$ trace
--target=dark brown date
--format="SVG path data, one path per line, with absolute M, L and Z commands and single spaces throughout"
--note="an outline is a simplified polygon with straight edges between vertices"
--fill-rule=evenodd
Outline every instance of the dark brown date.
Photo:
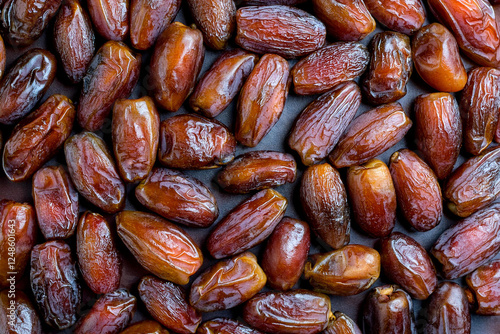
M 2 78 L 5 72 L 6 62 L 6 53 L 4 41 L 2 37 L 0 35 L 0 79 Z
M 157 276 L 163 279 L 169 280 L 177 284 L 187 284 L 191 275 L 192 275 L 201 267 L 203 260 L 202 252 L 191 237 L 179 227 L 157 216 L 150 214 L 137 211 L 123 211 L 116 215 L 116 221 L 118 234 L 127 247 L 142 266 Z
M 325 158 L 333 149 L 347 127 L 354 117 L 359 107 L 361 100 L 361 93 L 359 88 L 356 83 L 349 81 L 338 85 L 332 90 L 322 95 L 308 105 L 299 115 L 296 120 L 288 138 L 288 145 L 299 154 L 303 164 L 309 166 L 319 162 Z
M 131 50 L 122 42 L 108 41 L 99 49 L 91 62 L 84 78 L 78 106 L 78 121 L 81 127 L 89 131 L 95 131 L 101 128 L 105 124 L 109 126 L 110 122 L 109 117 L 112 110 L 113 104 L 117 99 L 126 98 L 130 95 L 138 80 L 141 63 L 141 55 L 135 53 Z
M 62 241 L 58 240 L 56 241 L 51 241 L 35 246 L 31 254 L 31 270 L 30 274 L 31 286 L 34 297 L 43 316 L 44 321 L 49 325 L 59 330 L 67 328 L 73 325 L 77 321 L 76 314 L 81 298 L 81 290 L 78 280 L 78 275 L 69 245 Z
M 164 168 L 155 168 L 149 176 L 137 186 L 135 190 L 136 197 L 144 206 L 171 221 L 193 227 L 208 227 L 215 221 L 219 213 L 216 199 L 210 189 L 197 179 L 186 175 L 178 171 Z
M 295 181 L 297 172 L 296 163 L 293 157 L 289 154 L 272 151 L 253 151 L 242 154 L 222 169 L 217 176 L 217 183 L 226 191 L 232 193 L 247 193 L 255 190 L 259 190 L 282 185 L 286 183 L 292 183 Z
M 215 120 L 210 120 L 201 116 L 190 114 L 185 114 L 171 117 L 161 122 L 160 129 L 160 136 L 158 156 L 159 161 L 166 167 L 185 169 L 197 169 L 214 168 L 228 163 L 234 159 L 234 154 L 236 147 L 236 141 L 234 137 L 227 127 Z
M 421 0 L 363 0 L 366 6 L 376 20 L 391 30 L 408 35 L 413 35 L 417 30 L 421 28 L 424 23 L 426 16 L 424 6 Z
M 164 329 L 158 322 L 151 320 L 143 320 L 127 327 L 124 331 L 120 332 L 120 334 L 169 334 L 168 330 Z
M 112 118 L 112 131 L 113 149 L 119 173 L 124 181 L 129 182 L 135 182 L 145 179 L 152 169 L 156 160 L 157 151 L 159 139 L 160 117 L 152 99 L 149 97 L 132 100 L 117 100 L 114 104 Z
M 308 168 L 304 173 L 302 177 L 300 189 L 300 199 L 307 218 L 307 220 L 315 234 L 333 248 L 338 249 L 349 243 L 350 239 L 350 211 L 345 188 L 338 171 L 329 164 L 325 163 L 320 165 L 314 165 Z
M 179 333 L 184 334 L 195 333 L 197 328 L 201 322 L 201 314 L 187 302 L 185 290 L 169 281 L 163 281 L 153 276 L 146 276 L 141 279 L 138 288 L 140 297 L 151 316 L 167 328 Z
M 361 75 L 367 67 L 369 60 L 369 53 L 366 47 L 360 43 L 352 42 L 338 42 L 322 48 L 302 59 L 294 65 L 291 71 L 295 93 L 302 95 L 307 95 L 324 93 L 331 89 L 341 82 L 352 80 Z
M 412 125 L 412 122 L 398 102 L 379 106 L 362 114 L 352 121 L 350 125 L 339 141 L 339 143 L 329 156 L 330 162 L 337 168 L 339 168 L 362 164 L 382 153 L 393 146 L 403 138 Z
M 250 147 L 255 147 L 277 122 L 282 114 L 288 92 L 289 84 L 289 63 L 283 58 L 274 54 L 265 54 L 259 61 L 247 79 L 241 90 L 238 101 L 235 128 L 235 137 L 242 145 Z
M 276 226 L 283 217 L 288 203 L 287 199 L 273 189 L 266 189 L 257 193 L 234 208 L 225 216 L 211 232 L 207 240 L 207 249 L 214 258 L 219 259 L 237 254 L 251 248 L 264 241 L 273 231 Z
M 472 297 L 473 305 L 472 304 L 473 309 L 476 314 L 485 315 L 496 316 L 500 315 L 500 283 L 499 279 L 500 275 L 500 260 L 496 260 L 480 267 L 466 277 L 466 282 L 468 286 L 468 294 Z
M 304 56 L 318 49 L 324 45 L 326 36 L 326 29 L 324 24 L 312 15 L 302 10 L 293 7 L 278 5 L 270 6 L 255 6 L 243 7 L 237 10 L 236 15 L 237 32 L 236 37 L 236 43 L 243 48 L 250 51 L 262 54 L 271 53 L 287 58 L 292 58 Z
M 125 0 L 87 0 L 87 4 L 89 12 L 97 32 L 107 40 L 121 41 L 125 39 L 129 31 L 129 1 Z
M 12 294 L 11 290 L 6 289 L 0 292 L 0 319 L 2 320 L 0 323 L 0 332 L 7 334 L 41 334 L 42 332 L 40 320 L 34 308 L 29 299 L 23 291 L 17 290 Z
M 258 6 L 279 5 L 284 5 L 293 6 L 298 5 L 307 1 L 308 0 L 237 0 L 236 2 L 238 6 Z
M 262 334 L 261 332 L 246 326 L 239 322 L 231 319 L 223 318 L 216 318 L 205 322 L 200 326 L 198 328 L 196 334 Z
M 76 111 L 71 101 L 65 96 L 56 94 L 50 97 L 34 112 L 21 121 L 14 129 L 11 137 L 7 140 L 3 154 L 3 168 L 7 177 L 12 181 L 18 182 L 27 180 L 44 164 L 56 154 L 70 134 L 73 127 Z
M 355 321 L 354 321 L 346 315 L 340 312 L 335 312 L 333 316 L 330 320 L 327 327 L 321 334 L 362 334 L 362 332 L 357 325 Z
M 71 178 L 78 192 L 90 202 L 107 213 L 115 213 L 123 209 L 125 205 L 125 185 L 119 176 L 111 155 L 104 141 L 96 135 L 90 132 L 83 132 L 69 138 L 65 143 L 64 148 L 66 161 Z

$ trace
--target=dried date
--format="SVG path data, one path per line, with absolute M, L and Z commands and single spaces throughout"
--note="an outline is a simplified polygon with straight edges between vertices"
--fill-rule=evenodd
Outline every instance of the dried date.
M 41 323 L 39 318 L 34 308 L 27 295 L 22 291 L 17 290 L 14 294 L 9 290 L 6 289 L 0 292 L 0 319 L 3 319 L 0 323 L 0 332 L 7 334 L 42 334 Z
M 205 322 L 200 326 L 198 328 L 196 334 L 262 334 L 261 332 L 246 326 L 239 322 L 231 319 L 223 318 L 216 318 Z
M 131 325 L 124 330 L 125 331 L 120 332 L 120 334 L 169 334 L 169 332 L 161 326 L 158 322 L 151 320 L 142 320 L 144 321 L 137 322 L 132 325 Z
M 388 29 L 408 35 L 413 35 L 416 31 L 422 27 L 426 18 L 426 14 L 424 6 L 421 0 L 363 0 L 366 6 L 375 19 L 388 28 Z
M 346 315 L 340 312 L 335 312 L 333 316 L 330 320 L 326 329 L 320 333 L 325 334 L 362 334 L 362 332 L 357 325 L 355 321 L 350 318 Z
M 500 272 L 500 260 L 496 260 L 480 267 L 466 277 L 466 281 L 468 288 L 467 294 L 471 297 L 472 305 L 473 309 L 476 314 L 485 315 L 496 316 L 500 315 L 500 286 L 499 282 Z
M 99 34 L 107 40 L 121 41 L 125 39 L 129 31 L 129 1 L 125 0 L 87 0 L 87 4 L 89 12 L 95 27 Z

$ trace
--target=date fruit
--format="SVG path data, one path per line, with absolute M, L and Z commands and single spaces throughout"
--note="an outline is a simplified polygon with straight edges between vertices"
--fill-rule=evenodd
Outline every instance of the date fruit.
M 480 267 L 466 277 L 466 282 L 468 286 L 468 295 L 470 295 L 473 302 L 472 308 L 476 314 L 485 315 L 496 316 L 500 315 L 500 260 L 496 260 Z
M 129 31 L 129 0 L 87 0 L 87 4 L 89 12 L 95 27 L 98 33 L 107 40 L 121 41 L 125 39 Z
M 198 328 L 196 334 L 262 334 L 261 332 L 246 326 L 239 322 L 231 319 L 223 318 L 216 318 L 205 322 L 200 326 Z
M 2 78 L 5 72 L 6 62 L 6 53 L 4 41 L 2 37 L 0 35 L 0 79 Z
M 151 320 L 142 320 L 144 321 L 137 322 L 132 325 L 131 325 L 124 330 L 125 331 L 120 332 L 120 334 L 169 334 L 168 330 L 164 329 L 158 322 Z
M 335 312 L 333 316 L 330 320 L 326 329 L 320 333 L 325 334 L 362 334 L 362 332 L 357 325 L 355 321 L 354 321 L 346 315 L 340 312 Z
M 23 291 L 16 290 L 13 294 L 11 290 L 6 289 L 0 292 L 0 332 L 7 334 L 41 334 L 42 332 L 40 320 L 34 308 L 29 299 Z
M 422 27 L 426 18 L 426 14 L 424 6 L 421 0 L 363 0 L 366 6 L 375 19 L 388 28 L 388 29 L 408 35 L 413 35 L 416 31 Z

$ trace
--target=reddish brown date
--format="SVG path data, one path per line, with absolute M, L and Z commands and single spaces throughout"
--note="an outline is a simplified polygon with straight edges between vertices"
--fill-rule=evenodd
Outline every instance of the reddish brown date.
M 236 2 L 238 6 L 259 6 L 280 5 L 284 5 L 293 6 L 298 5 L 307 1 L 308 0 L 237 0 Z
M 6 289 L 0 292 L 0 332 L 7 334 L 41 334 L 42 332 L 40 320 L 34 308 L 29 299 L 23 291 L 17 290 L 13 296 L 11 290 Z
M 83 78 L 87 70 L 94 55 L 95 49 L 95 37 L 89 17 L 78 0 L 68 0 L 63 3 L 54 23 L 54 34 L 55 46 L 65 72 L 69 79 L 73 83 L 79 83 Z
M 361 93 L 359 87 L 352 81 L 339 84 L 332 90 L 322 95 L 308 105 L 299 115 L 296 120 L 288 138 L 288 145 L 299 154 L 303 164 L 309 166 L 319 162 L 325 158 L 333 149 L 337 143 L 340 137 L 354 117 L 359 107 L 361 100 Z
M 288 203 L 287 199 L 273 189 L 270 189 L 260 191 L 231 210 L 229 214 L 225 216 L 211 232 L 207 240 L 207 249 L 214 258 L 219 259 L 237 254 L 251 248 L 264 241 L 273 231 L 276 226 L 283 217 Z
M 468 286 L 468 294 L 472 297 L 473 305 L 472 304 L 473 309 L 476 314 L 494 316 L 500 315 L 500 260 L 496 260 L 480 267 L 466 277 L 466 282 Z
M 240 90 L 249 74 L 250 74 L 258 60 L 256 55 L 240 49 L 225 51 L 201 78 L 189 100 L 189 105 L 194 111 L 207 117 L 215 117 L 225 110 L 236 96 Z
M 376 105 L 393 102 L 401 98 L 406 95 L 406 86 L 412 73 L 413 63 L 409 37 L 403 34 L 395 32 L 383 32 L 375 35 L 370 44 L 371 53 L 371 57 L 368 71 L 364 78 L 362 85 L 362 89 L 365 97 L 369 102 Z
M 324 93 L 331 89 L 341 82 L 352 80 L 361 75 L 367 67 L 369 60 L 369 53 L 366 47 L 360 43 L 350 42 L 338 42 L 322 48 L 297 62 L 291 71 L 295 93 L 302 95 L 307 95 Z
M 331 316 L 332 316 L 330 298 L 326 295 L 305 290 L 295 290 L 286 292 L 270 292 L 258 294 L 247 303 L 244 308 L 243 314 L 245 321 L 255 328 L 264 332 L 280 334 L 312 334 L 317 333 L 325 329 Z
M 6 62 L 6 53 L 4 41 L 2 37 L 0 35 L 0 79 L 2 78 L 5 72 Z
M 187 302 L 185 290 L 169 281 L 163 281 L 153 276 L 146 276 L 141 279 L 138 288 L 140 297 L 151 316 L 167 328 L 179 333 L 184 334 L 195 333 L 197 328 L 201 322 L 201 314 Z
M 67 328 L 73 325 L 77 321 L 76 314 L 81 298 L 81 290 L 78 280 L 78 275 L 69 245 L 62 241 L 57 241 L 51 241 L 35 246 L 31 254 L 31 270 L 30 274 L 31 286 L 34 297 L 43 316 L 44 321 L 49 325 L 59 330 Z
M 7 140 L 3 154 L 3 168 L 7 176 L 10 180 L 15 182 L 24 181 L 29 178 L 44 164 L 56 154 L 70 134 L 72 129 L 76 113 L 76 111 L 71 101 L 65 96 L 56 94 L 50 97 L 34 112 L 21 121 L 14 129 L 11 137 Z
M 424 23 L 426 16 L 424 6 L 421 0 L 363 0 L 366 6 L 376 20 L 391 30 L 399 32 L 408 35 L 413 35 L 417 30 L 421 28 Z
M 99 49 L 90 64 L 88 70 L 84 78 L 78 106 L 78 121 L 81 127 L 89 131 L 96 131 L 105 125 L 109 126 L 110 122 L 109 117 L 112 110 L 113 104 L 117 99 L 126 98 L 132 91 L 138 81 L 141 62 L 141 55 L 135 53 L 131 50 L 122 42 L 108 41 Z
M 259 190 L 282 185 L 286 183 L 292 183 L 295 181 L 297 172 L 296 163 L 293 157 L 289 154 L 272 151 L 252 151 L 239 156 L 229 164 L 217 175 L 217 183 L 226 191 L 232 193 L 247 193 L 255 190 Z
M 239 322 L 231 319 L 223 318 L 216 318 L 205 322 L 200 326 L 198 328 L 196 334 L 262 334 L 261 332 L 246 326 Z
M 66 161 L 71 178 L 78 192 L 90 202 L 107 213 L 115 213 L 123 209 L 125 205 L 125 186 L 118 174 L 115 164 L 105 143 L 101 138 L 90 132 L 83 132 L 69 138 L 65 143 L 64 148 Z
M 120 334 L 169 334 L 168 330 L 164 329 L 158 322 L 151 320 L 143 320 L 127 327 L 124 331 L 120 332 Z
M 18 58 L 13 66 L 5 75 L 0 82 L 0 104 L 2 107 L 0 110 L 0 124 L 11 124 L 16 122 L 29 113 L 42 97 L 54 80 L 56 72 L 57 61 L 55 56 L 48 51 L 40 49 L 31 49 Z
M 87 0 L 87 4 L 89 12 L 97 32 L 107 40 L 123 41 L 129 32 L 129 1 L 125 0 Z
M 154 215 L 137 211 L 123 211 L 116 215 L 116 220 L 118 235 L 140 264 L 152 273 L 161 278 L 183 285 L 188 283 L 190 277 L 201 267 L 203 260 L 202 252 L 191 237 L 185 232 L 174 224 Z
M 145 179 L 152 169 L 156 160 L 157 151 L 159 139 L 160 117 L 152 99 L 149 97 L 132 100 L 117 100 L 114 104 L 112 118 L 112 131 L 113 149 L 119 173 L 124 181 L 129 182 L 135 182 Z
M 160 135 L 158 157 L 159 161 L 166 167 L 185 169 L 197 169 L 214 168 L 228 163 L 234 159 L 234 154 L 236 147 L 236 141 L 234 137 L 227 127 L 215 120 L 210 120 L 198 115 L 189 114 L 175 116 L 162 121 L 160 127 Z
M 345 188 L 338 171 L 329 164 L 325 163 L 320 165 L 314 165 L 308 168 L 304 173 L 302 177 L 300 189 L 300 199 L 307 218 L 307 220 L 315 234 L 333 248 L 338 249 L 349 243 L 350 239 L 350 211 Z
M 346 315 L 340 312 L 335 312 L 333 317 L 330 320 L 326 329 L 320 333 L 325 334 L 362 334 L 362 332 L 357 325 L 355 321 L 354 321 Z
M 259 61 L 251 73 L 243 86 L 238 100 L 237 113 L 235 128 L 235 137 L 242 145 L 250 147 L 255 147 L 278 121 L 283 111 L 286 98 L 288 93 L 289 73 L 289 65 L 287 61 L 278 55 L 272 54 L 265 54 Z
M 155 168 L 149 176 L 137 186 L 135 190 L 136 197 L 144 206 L 171 221 L 193 227 L 208 227 L 215 221 L 219 213 L 216 199 L 210 189 L 197 179 L 183 174 L 179 171 L 162 168 Z
M 337 168 L 347 167 L 364 163 L 389 149 L 402 139 L 408 131 L 412 125 L 412 122 L 398 102 L 380 106 L 364 113 L 353 120 L 336 147 L 329 156 L 330 162 Z
M 152 93 L 157 103 L 166 110 L 174 112 L 178 110 L 192 91 L 195 85 L 197 77 L 201 69 L 204 57 L 203 37 L 201 32 L 195 28 L 191 28 L 179 22 L 174 22 L 165 29 L 158 39 L 150 61 Z

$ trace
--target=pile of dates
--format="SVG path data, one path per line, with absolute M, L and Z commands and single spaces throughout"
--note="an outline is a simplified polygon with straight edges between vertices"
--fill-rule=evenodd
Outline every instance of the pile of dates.
M 500 313 L 500 145 L 500 44 L 500 1 L 471 0 L 239 0 L 17 0 L 1 0 L 0 5 L 0 189 L 0 333 L 151 334 L 186 333 L 209 334 L 437 334 L 500 333 L 494 317 Z

